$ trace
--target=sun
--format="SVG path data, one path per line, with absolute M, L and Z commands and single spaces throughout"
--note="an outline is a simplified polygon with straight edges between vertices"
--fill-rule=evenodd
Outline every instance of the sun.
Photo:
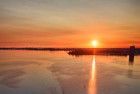
M 98 41 L 96 40 L 94 40 L 91 42 L 93 47 L 96 48 L 98 45 Z

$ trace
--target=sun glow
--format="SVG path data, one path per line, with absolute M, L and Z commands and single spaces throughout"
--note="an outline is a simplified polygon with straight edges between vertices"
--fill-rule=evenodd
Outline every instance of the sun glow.
M 92 43 L 92 45 L 94 48 L 98 46 L 98 41 L 96 40 L 94 40 L 90 43 Z

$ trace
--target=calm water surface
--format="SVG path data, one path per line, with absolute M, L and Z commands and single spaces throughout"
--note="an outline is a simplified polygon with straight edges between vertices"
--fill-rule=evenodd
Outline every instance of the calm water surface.
M 129 63 L 128 58 L 128 56 L 90 56 L 92 55 L 86 56 L 81 56 L 77 57 L 68 55 L 67 53 L 62 51 L 63 52 L 35 51 L 0 51 L 0 94 L 140 94 L 140 56 L 135 56 L 135 60 L 134 63 Z

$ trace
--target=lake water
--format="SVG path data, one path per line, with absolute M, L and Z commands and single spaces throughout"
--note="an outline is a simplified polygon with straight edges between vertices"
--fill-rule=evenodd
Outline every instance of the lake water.
M 48 51 L 2 51 L 1 49 L 0 54 L 0 94 L 140 94 L 140 56 L 135 56 L 135 60 L 133 63 L 129 63 L 128 58 L 130 57 L 126 56 L 94 56 L 90 55 L 84 56 L 79 56 L 77 57 L 68 55 L 67 52 L 61 51 L 52 52 Z

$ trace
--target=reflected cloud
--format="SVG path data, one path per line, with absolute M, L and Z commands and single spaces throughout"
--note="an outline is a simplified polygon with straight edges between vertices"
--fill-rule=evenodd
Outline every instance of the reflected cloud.
M 8 70 L 0 70 L 0 85 L 3 85 L 11 88 L 15 88 L 19 86 L 17 85 L 21 82 L 21 78 L 19 78 L 25 74 L 24 70 L 23 72 L 22 69 L 10 69 Z
M 20 61 L 7 61 L 5 62 L 0 62 L 0 86 L 5 86 L 11 88 L 18 88 L 20 83 L 23 81 L 23 78 L 22 78 L 26 73 L 24 69 L 26 65 L 27 66 L 33 64 L 39 64 L 35 62 Z
M 95 56 L 93 56 L 92 65 L 91 72 L 90 73 L 90 77 L 88 85 L 88 94 L 96 94 L 96 65 Z

